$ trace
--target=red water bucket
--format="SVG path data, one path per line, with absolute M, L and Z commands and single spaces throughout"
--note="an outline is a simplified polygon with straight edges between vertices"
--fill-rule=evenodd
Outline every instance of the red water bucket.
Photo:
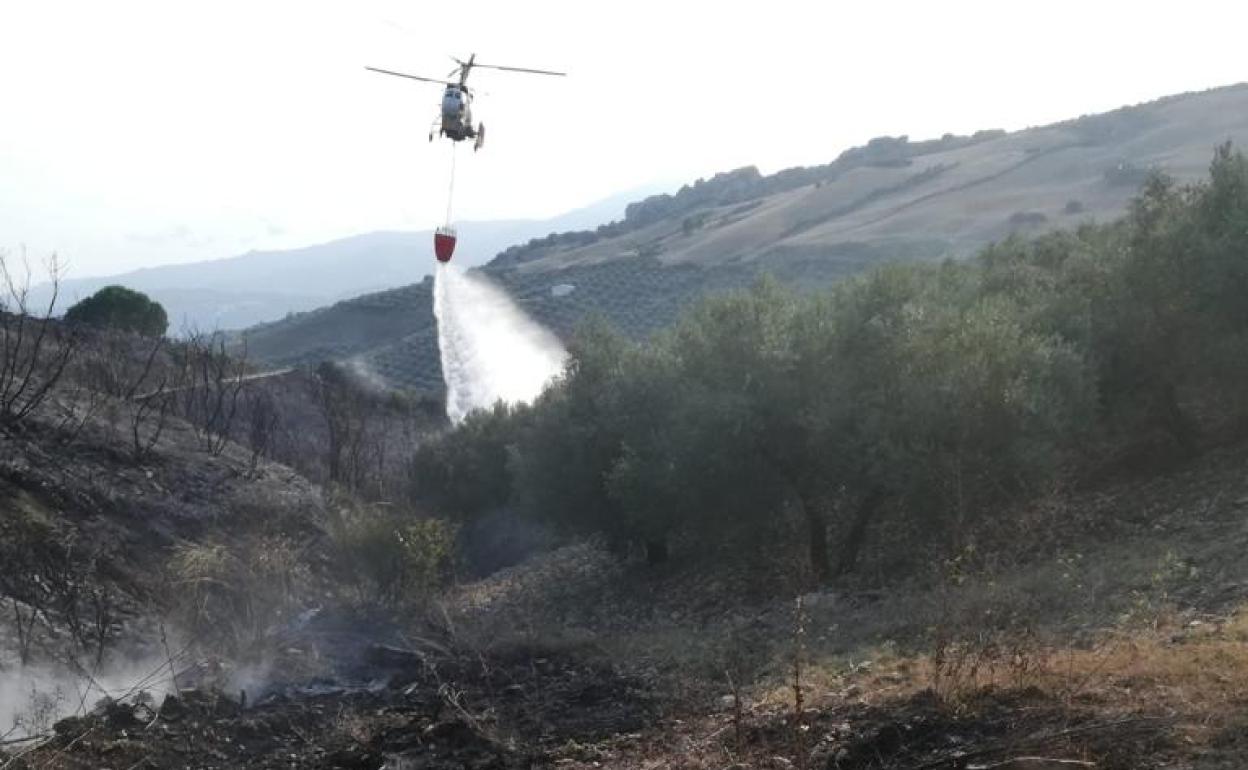
M 457 240 L 457 235 L 455 229 L 449 226 L 444 226 L 437 229 L 434 235 L 435 256 L 439 262 L 444 263 L 449 262 L 453 254 Z

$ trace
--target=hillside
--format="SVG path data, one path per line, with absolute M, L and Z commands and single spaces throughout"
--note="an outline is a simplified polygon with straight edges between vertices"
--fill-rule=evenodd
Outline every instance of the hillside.
M 790 169 L 765 177 L 752 168 L 740 169 L 628 205 L 623 219 L 593 230 L 554 234 L 503 251 L 482 270 L 520 300 L 534 318 L 565 335 L 587 314 L 598 313 L 636 337 L 670 323 L 692 299 L 708 292 L 749 284 L 761 271 L 793 284 L 814 287 L 886 260 L 930 260 L 964 256 L 1013 233 L 1030 235 L 1118 217 L 1152 168 L 1189 181 L 1205 175 L 1214 145 L 1227 140 L 1248 144 L 1248 86 L 1238 85 L 1156 101 L 1019 132 L 983 131 L 971 136 L 917 142 L 885 137 L 847 151 L 826 166 Z M 430 282 L 358 298 L 246 331 L 250 353 L 271 363 L 309 363 L 323 358 L 350 359 L 393 384 L 424 390 L 440 382 L 430 296 Z
M 404 286 L 428 274 L 429 266 L 422 257 L 431 250 L 432 230 L 409 232 L 371 232 L 300 248 L 252 252 L 224 259 L 146 268 L 114 276 L 67 279 L 61 285 L 62 308 L 110 284 L 120 284 L 149 294 L 166 307 L 174 333 L 188 326 L 203 329 L 236 329 L 281 318 L 288 314 L 306 311 L 360 294 Z M 616 195 L 549 219 L 470 222 L 458 223 L 462 241 L 456 257 L 466 265 L 482 265 L 500 251 L 553 230 L 596 226 L 621 215 L 627 202 L 637 195 L 655 190 L 656 185 Z M 47 285 L 36 287 L 32 296 L 36 305 L 47 301 Z
M 604 331 L 584 337 L 566 377 L 531 407 L 476 412 L 449 431 L 435 403 L 377 389 L 335 365 L 254 376 L 214 338 L 160 340 L 52 319 L 0 314 L 0 723 L 0 768 L 62 770 L 192 767 L 313 768 L 806 768 L 896 770 L 1242 767 L 1248 754 L 1243 706 L 1248 690 L 1248 418 L 1244 291 L 1248 283 L 1248 156 L 1220 147 L 1205 181 L 1183 190 L 1151 183 L 1124 221 L 998 245 L 967 261 L 900 265 L 806 295 L 765 282 L 739 296 L 703 301 L 670 334 L 639 344 Z M 390 312 L 382 302 L 353 308 L 365 336 L 370 311 Z
M 1019 521 L 1029 534 L 996 542 L 995 560 L 947 563 L 929 577 L 877 587 L 848 582 L 802 594 L 795 613 L 790 560 L 784 550 L 752 560 L 694 559 L 657 568 L 615 556 L 592 543 L 570 543 L 488 577 L 447 587 L 434 606 L 373 607 L 337 582 L 355 574 L 336 566 L 344 542 L 332 525 L 339 500 L 286 465 L 250 462 L 247 448 L 228 441 L 219 455 L 205 450 L 194 425 L 176 416 L 143 460 L 125 450 L 132 403 L 112 401 L 121 417 L 92 417 L 76 387 L 60 387 L 27 436 L 6 435 L 0 474 L 3 615 L 0 625 L 0 715 L 0 765 L 52 769 L 163 767 L 459 768 L 830 767 L 864 770 L 968 767 L 1239 767 L 1247 755 L 1242 712 L 1248 587 L 1244 444 L 1219 448 L 1162 474 L 1111 481 L 1036 502 Z M 12 596 L 17 559 L 62 582 L 32 584 L 49 592 L 28 647 L 19 621 L 36 607 Z M 91 606 L 104 607 L 101 659 L 94 659 Z M 28 649 L 43 679 L 26 680 L 17 657 Z M 85 431 L 63 432 L 63 410 L 85 417 Z M 170 583 L 170 569 L 193 570 Z
M 1213 146 L 1229 139 L 1241 144 L 1248 139 L 1248 86 L 1241 85 L 1162 99 L 1151 103 L 1008 134 L 992 131 L 925 142 L 883 137 L 847 152 L 826 166 L 761 177 L 753 168 L 732 171 L 669 196 L 657 196 L 630 207 L 623 226 L 511 250 L 499 261 L 539 272 L 636 254 L 658 256 L 664 265 L 689 264 L 716 266 L 751 261 L 773 262 L 802 256 L 853 262 L 864 250 L 926 257 L 961 256 L 1018 231 L 1027 234 L 1068 227 L 1089 219 L 1104 221 L 1117 216 L 1151 168 L 1187 180 L 1204 175 Z

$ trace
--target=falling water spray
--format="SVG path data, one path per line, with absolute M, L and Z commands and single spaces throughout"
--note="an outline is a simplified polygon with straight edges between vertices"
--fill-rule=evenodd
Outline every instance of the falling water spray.
M 562 368 L 567 353 L 556 337 L 531 319 L 503 292 L 482 276 L 464 272 L 449 264 L 438 264 L 434 284 L 434 307 L 443 375 L 447 389 L 446 412 L 451 421 L 456 424 L 473 409 L 489 407 L 500 400 L 510 403 L 531 401 Z

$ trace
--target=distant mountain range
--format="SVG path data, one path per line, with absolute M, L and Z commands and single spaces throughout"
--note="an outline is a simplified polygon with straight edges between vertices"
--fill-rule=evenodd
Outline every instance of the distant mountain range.
M 968 256 L 990 242 L 1015 233 L 1027 235 L 1120 216 L 1151 170 L 1161 170 L 1183 181 L 1204 178 L 1216 144 L 1229 140 L 1248 146 L 1248 84 L 1159 99 L 1155 102 L 1015 132 L 991 131 L 912 143 L 907 137 L 879 137 L 823 166 L 789 169 L 765 177 L 753 168 L 737 169 L 685 187 L 674 194 L 651 196 L 627 206 L 623 219 L 591 229 L 551 234 L 507 249 L 480 270 L 524 303 L 527 311 L 562 335 L 590 313 L 603 315 L 632 335 L 643 335 L 672 321 L 689 302 L 709 292 L 746 285 L 762 271 L 803 286 L 819 286 L 885 260 L 926 260 Z M 395 385 L 433 391 L 441 387 L 429 281 L 366 296 L 245 331 L 251 354 L 275 363 L 304 364 L 327 358 L 350 361 Z
M 407 285 L 430 273 L 433 231 L 410 232 L 370 232 L 304 248 L 251 252 L 231 258 L 147 268 L 113 276 L 65 280 L 61 287 L 61 309 L 109 284 L 119 284 L 147 293 L 166 307 L 174 334 L 186 326 L 204 329 L 239 329 L 333 303 L 338 300 Z M 623 193 L 550 219 L 468 222 L 456 224 L 460 237 L 455 260 L 470 267 L 483 264 L 505 249 L 553 231 L 594 227 L 622 216 L 627 202 L 661 188 L 653 185 Z M 48 286 L 40 286 L 32 294 L 35 304 L 46 302 Z

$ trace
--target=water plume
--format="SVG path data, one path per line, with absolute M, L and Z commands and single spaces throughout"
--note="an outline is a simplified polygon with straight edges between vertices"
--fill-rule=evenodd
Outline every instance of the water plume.
M 511 403 L 531 401 L 562 368 L 567 353 L 557 338 L 526 315 L 511 298 L 481 275 L 463 272 L 451 264 L 439 264 L 434 278 L 434 307 L 443 375 L 447 390 L 446 409 L 449 419 L 456 424 L 474 409 L 490 407 L 499 400 Z

